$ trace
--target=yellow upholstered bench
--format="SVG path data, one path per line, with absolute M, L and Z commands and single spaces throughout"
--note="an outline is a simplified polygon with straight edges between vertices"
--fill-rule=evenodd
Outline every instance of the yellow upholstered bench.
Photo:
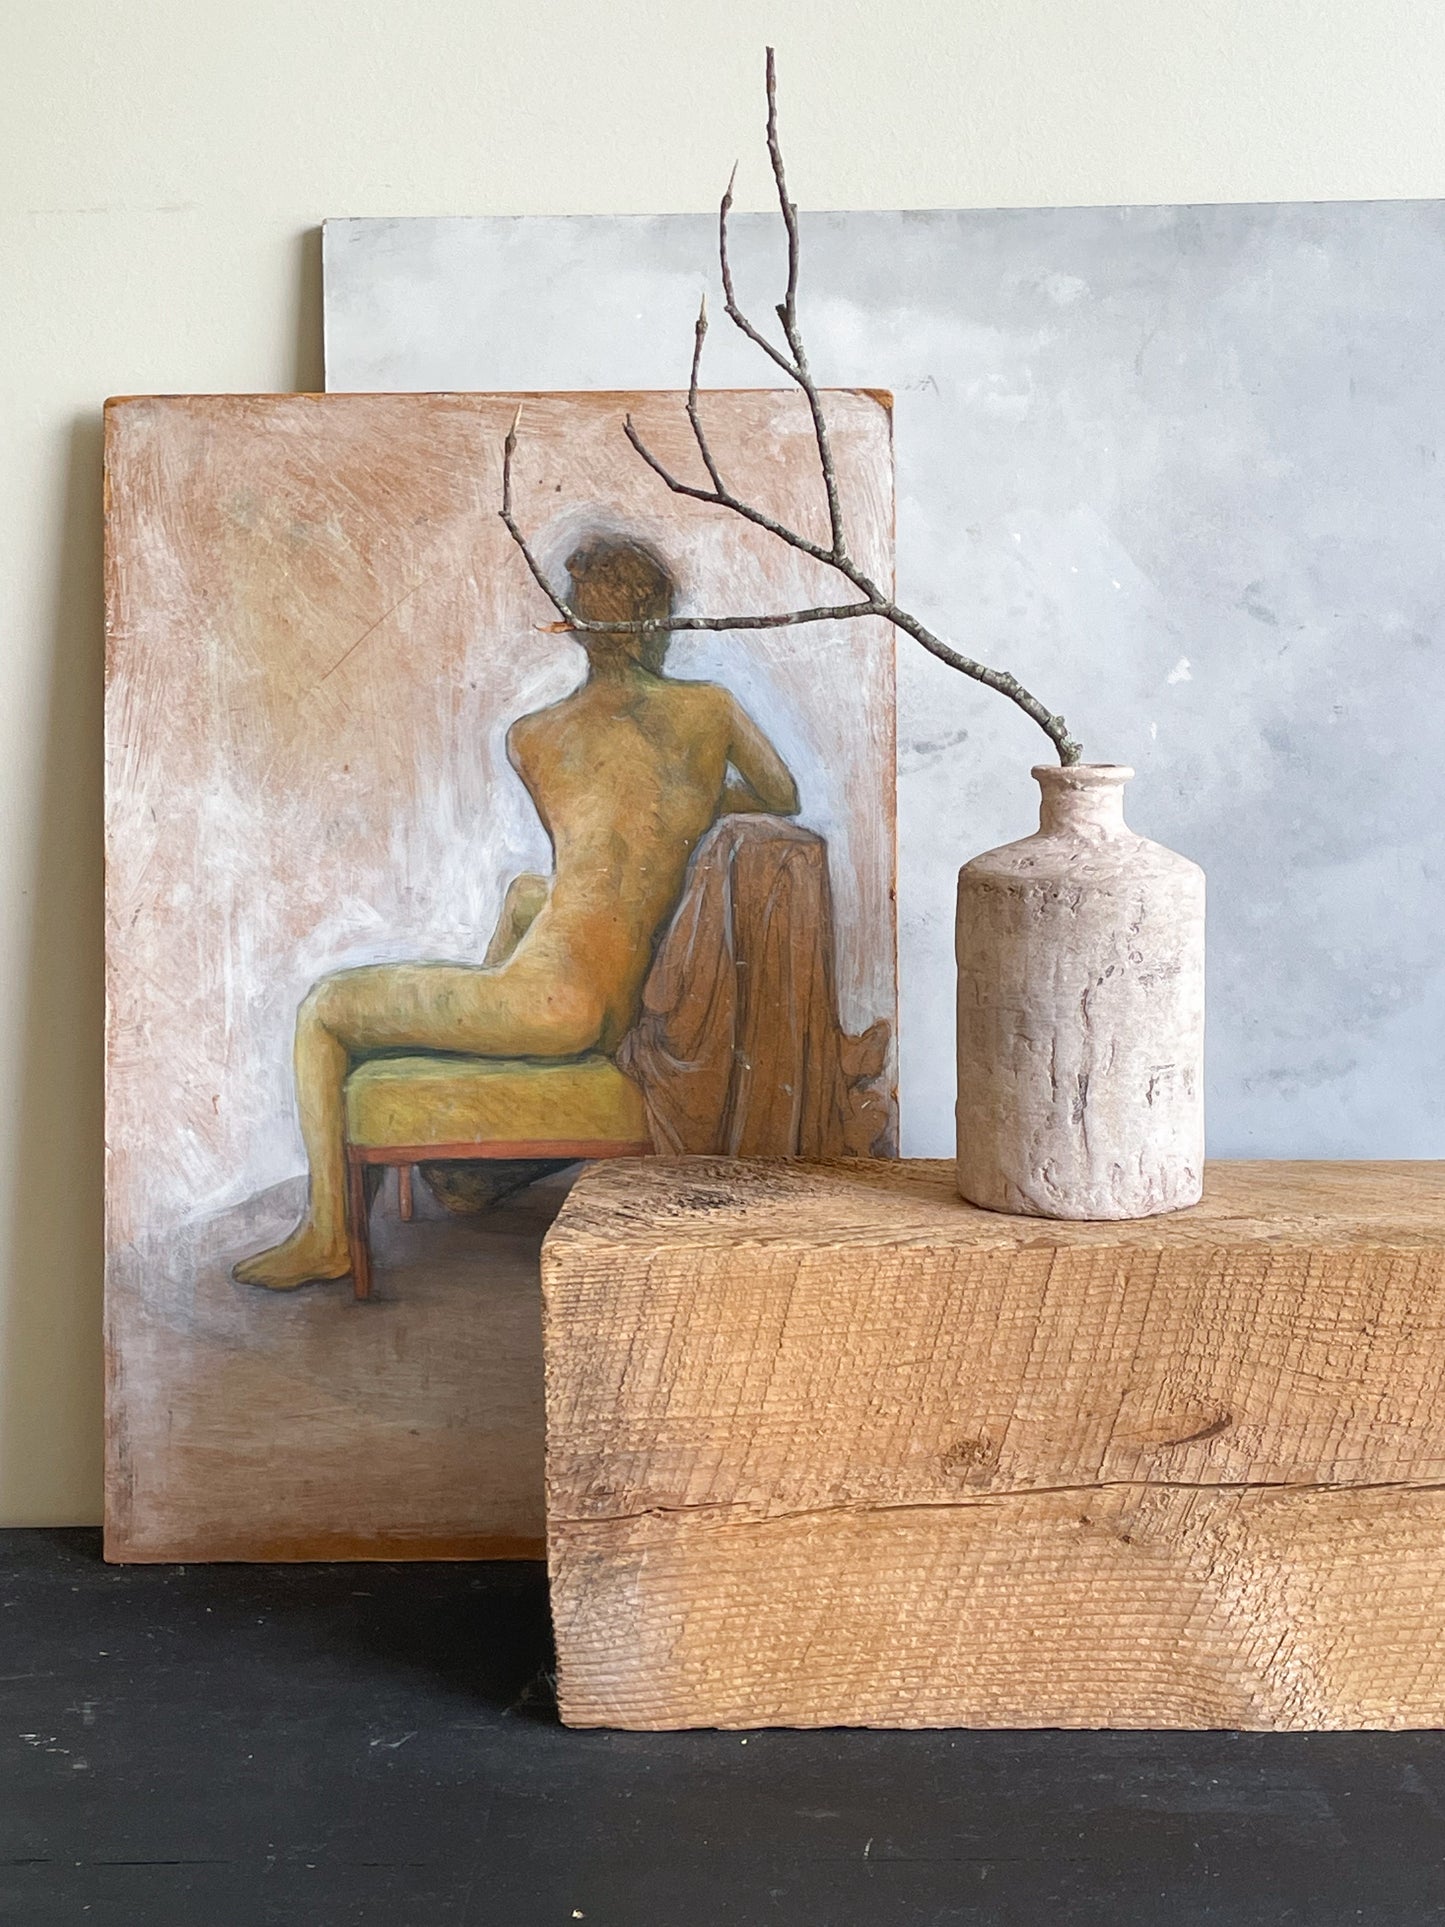
M 366 1168 L 377 1164 L 398 1166 L 403 1217 L 411 1216 L 411 1168 L 423 1161 L 548 1158 L 585 1159 L 647 1154 L 652 1150 L 640 1088 L 603 1053 L 590 1053 L 570 1060 L 490 1059 L 436 1054 L 387 1057 L 365 1061 L 350 1073 L 345 1088 L 346 1132 L 349 1181 L 348 1226 L 355 1297 L 370 1296 L 371 1274 Z

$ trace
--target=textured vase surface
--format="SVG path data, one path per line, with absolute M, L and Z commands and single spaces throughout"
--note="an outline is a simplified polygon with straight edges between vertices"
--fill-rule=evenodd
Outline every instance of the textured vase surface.
M 1129 1219 L 1173 1211 L 1200 1200 L 1203 1168 L 1204 874 L 1195 863 L 1130 831 L 1123 817 L 1124 786 L 1134 771 L 1122 766 L 1036 767 L 1042 794 L 1039 832 L 973 859 L 960 871 L 958 901 L 958 1190 L 972 1204 L 1010 1213 L 1068 1219 Z

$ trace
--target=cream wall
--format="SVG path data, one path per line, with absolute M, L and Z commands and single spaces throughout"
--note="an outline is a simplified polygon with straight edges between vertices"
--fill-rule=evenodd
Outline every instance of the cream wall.
M 734 155 L 743 154 L 739 204 L 763 204 L 758 138 L 761 47 L 776 41 L 794 194 L 807 205 L 865 207 L 1412 196 L 1445 194 L 1445 7 L 1437 0 L 880 0 L 431 0 L 6 0 L 0 27 L 0 928 L 0 1523 L 93 1521 L 100 1502 L 100 402 L 111 392 L 260 390 L 320 386 L 318 222 L 332 214 L 630 211 L 711 207 Z

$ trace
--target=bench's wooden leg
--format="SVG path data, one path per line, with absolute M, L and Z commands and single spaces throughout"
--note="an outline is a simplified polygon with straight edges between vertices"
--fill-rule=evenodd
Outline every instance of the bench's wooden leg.
M 409 1164 L 398 1165 L 399 1214 L 401 1219 L 408 1222 L 413 1219 L 413 1171 Z
M 354 1298 L 358 1300 L 368 1299 L 371 1292 L 371 1262 L 369 1238 L 369 1206 L 366 1181 L 366 1164 L 350 1152 L 348 1158 L 348 1237 Z

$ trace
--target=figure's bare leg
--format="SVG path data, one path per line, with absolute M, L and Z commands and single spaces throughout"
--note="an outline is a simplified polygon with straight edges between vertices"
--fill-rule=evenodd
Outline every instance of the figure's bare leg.
M 278 1290 L 293 1289 L 312 1281 L 341 1278 L 350 1272 L 346 1211 L 346 1177 L 343 1110 L 345 1081 L 350 1065 L 350 1051 L 321 1018 L 322 993 L 330 980 L 323 980 L 302 1003 L 298 1016 L 294 1050 L 294 1067 L 298 1108 L 310 1174 L 307 1213 L 295 1231 L 280 1244 L 235 1265 L 234 1274 L 239 1281 Z
M 582 987 L 558 981 L 555 965 L 524 968 L 520 959 L 500 968 L 431 964 L 376 966 L 340 972 L 321 980 L 306 997 L 298 1014 L 294 1058 L 297 1102 L 310 1175 L 307 1215 L 289 1238 L 235 1266 L 237 1280 L 281 1291 L 348 1273 L 344 1087 L 354 1056 L 369 1051 L 415 1048 L 484 1056 L 568 1056 L 593 1046 L 604 1021 L 601 1001 Z
M 551 888 L 550 880 L 537 874 L 525 873 L 515 878 L 509 886 L 496 928 L 484 957 L 484 965 L 499 966 L 510 958 L 523 937 L 545 905 Z

